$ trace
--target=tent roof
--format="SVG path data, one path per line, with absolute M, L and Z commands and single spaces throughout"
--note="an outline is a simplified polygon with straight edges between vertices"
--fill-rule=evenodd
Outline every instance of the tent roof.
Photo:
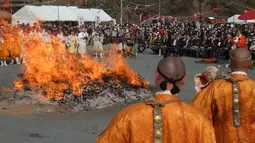
M 28 11 L 30 16 L 32 16 L 38 20 L 47 21 L 53 21 L 57 20 L 57 14 L 54 10 L 53 7 L 48 6 L 50 7 L 39 6 L 41 7 L 33 6 L 25 6 L 21 9 L 25 8 Z M 18 12 L 20 11 L 16 12 L 19 14 Z M 17 16 L 19 16 L 18 14 Z
M 251 10 L 239 16 L 238 19 L 243 20 L 254 20 L 255 18 L 255 9 Z
M 244 24 L 245 23 L 255 23 L 255 20 L 245 20 L 247 21 L 243 20 L 239 20 L 238 18 L 240 15 L 241 14 L 237 14 L 233 16 L 229 18 L 228 18 L 227 22 L 230 23 Z
M 73 12 L 72 12 L 71 8 L 70 8 L 63 6 L 59 6 L 59 19 L 57 20 L 64 21 L 77 21 L 77 15 Z M 58 14 L 58 9 L 56 6 L 56 11 L 57 9 L 56 13 Z
M 241 24 L 246 22 L 242 20 L 240 20 L 237 18 L 241 15 L 237 14 L 235 15 L 231 16 L 233 17 L 228 18 L 227 22 L 230 23 L 236 23 Z
M 39 7 L 35 6 L 28 6 L 29 10 L 31 10 L 34 15 L 35 15 L 37 19 L 44 21 L 77 21 L 77 17 L 68 7 L 64 6 L 44 6 L 44 5 Z
M 81 9 L 75 8 L 77 9 L 71 8 L 70 9 L 76 16 L 76 17 L 80 16 L 84 18 L 83 19 L 86 21 L 95 21 L 95 16 L 93 14 L 92 15 L 88 9 Z
M 100 20 L 100 21 L 105 22 L 111 21 L 112 19 L 104 10 L 100 9 L 89 9 L 89 10 L 92 14 L 93 16 L 94 14 L 94 19 L 95 21 L 97 16 L 98 16 Z
M 34 6 L 26 5 L 14 14 L 13 13 L 13 17 L 21 17 L 44 21 L 77 21 L 78 19 L 78 17 L 82 16 L 85 22 L 86 21 L 96 21 L 96 17 L 99 17 L 100 21 L 104 22 L 108 22 L 112 20 L 112 19 L 106 12 L 101 9 L 80 9 L 77 7 L 57 6 L 50 6 L 46 5 L 40 6 Z

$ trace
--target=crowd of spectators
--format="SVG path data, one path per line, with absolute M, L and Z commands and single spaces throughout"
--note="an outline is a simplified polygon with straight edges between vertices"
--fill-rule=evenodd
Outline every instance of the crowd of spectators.
M 118 25 L 120 24 L 114 25 L 106 24 L 95 27 L 94 24 L 88 24 L 77 26 L 76 23 L 64 22 L 44 22 L 40 24 L 29 25 L 27 24 L 19 23 L 13 28 L 22 31 L 23 35 L 39 34 L 45 42 L 50 42 L 55 37 L 59 37 L 66 43 L 67 47 L 70 46 L 70 38 L 68 37 L 74 38 L 72 43 L 74 48 L 78 48 L 77 40 L 78 40 L 79 33 L 84 32 L 87 37 L 85 37 L 86 45 L 94 44 L 93 37 L 93 33 L 98 33 L 103 36 L 102 44 L 107 44 L 111 42 L 117 42 L 119 46 L 119 51 L 134 51 L 143 52 L 145 48 L 150 48 L 156 53 L 162 52 L 165 54 L 173 54 L 179 56 L 188 56 L 200 58 L 223 58 L 227 59 L 229 50 L 239 47 L 243 48 L 247 48 L 252 51 L 255 50 L 255 24 L 243 24 L 241 25 L 229 23 L 217 24 L 212 24 L 204 22 L 200 25 L 198 22 L 185 20 L 186 21 L 168 21 L 170 22 L 155 21 L 141 25 L 130 24 Z M 2 30 L 2 34 L 0 36 L 1 41 L 5 41 L 3 34 L 5 30 Z M 6 59 L 1 56 L 2 61 Z M 2 25 L 0 29 L 4 29 Z M 12 58 L 12 55 L 7 56 Z
M 228 58 L 228 50 L 239 47 L 243 48 L 247 48 L 254 51 L 255 45 L 255 24 L 245 24 L 241 25 L 224 23 L 226 24 L 213 24 L 203 23 L 201 27 L 194 21 L 173 21 L 172 23 L 168 23 L 164 24 L 158 23 L 147 25 L 143 28 L 148 38 L 150 43 L 155 45 L 155 42 L 157 42 L 158 47 L 165 47 L 166 51 L 180 56 L 185 55 L 197 57 L 207 57 Z

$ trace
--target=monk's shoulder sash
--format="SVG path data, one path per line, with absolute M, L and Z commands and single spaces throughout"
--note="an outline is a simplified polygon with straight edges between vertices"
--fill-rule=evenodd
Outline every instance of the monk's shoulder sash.
M 240 90 L 240 86 L 239 88 L 238 82 L 246 80 L 250 79 L 249 78 L 235 79 L 230 77 L 226 77 L 226 79 L 227 81 L 232 83 L 232 100 L 233 106 L 232 110 L 233 114 L 233 125 L 235 128 L 239 128 L 241 126 L 240 121 L 240 106 L 239 102 L 240 94 L 239 96 Z
M 153 126 L 154 130 L 153 128 L 154 134 L 154 143 L 163 143 L 163 129 L 162 120 L 163 122 L 162 117 L 163 119 L 162 115 L 162 111 L 160 107 L 164 107 L 165 105 L 170 103 L 175 102 L 182 101 L 178 98 L 174 99 L 165 101 L 164 102 L 160 102 L 156 101 L 157 100 L 153 97 L 151 98 L 146 100 L 145 103 L 147 105 L 149 105 L 153 107 Z

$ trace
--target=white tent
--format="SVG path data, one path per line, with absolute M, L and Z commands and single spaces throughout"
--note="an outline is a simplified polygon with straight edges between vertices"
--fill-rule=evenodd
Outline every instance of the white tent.
M 42 13 L 46 11 L 48 11 L 45 13 L 50 14 L 46 16 L 42 19 L 39 20 L 46 21 L 76 21 L 77 19 L 75 14 L 69 10 L 69 8 L 65 6 L 52 6 L 44 5 L 42 6 L 36 6 L 35 9 L 39 11 L 42 10 Z M 41 12 L 36 16 L 40 17 L 41 13 Z
M 59 20 L 60 21 L 64 21 L 68 19 L 70 19 L 72 12 L 69 12 L 65 10 L 61 7 L 57 8 L 56 6 L 24 6 L 18 11 L 14 14 L 13 13 L 12 23 L 16 25 L 17 21 L 28 23 L 42 21 L 55 21 Z M 28 20 L 28 21 L 25 20 L 29 19 Z M 65 15 L 67 16 L 62 16 Z M 32 20 L 34 21 L 31 21 Z
M 251 23 L 255 23 L 255 20 L 240 20 L 237 18 L 241 15 L 238 14 L 233 16 L 227 19 L 229 20 L 226 22 L 231 23 L 240 24 Z
M 91 13 L 88 9 L 81 9 L 75 8 L 77 9 L 70 9 L 76 16 L 77 17 L 81 16 L 81 18 L 82 16 L 84 20 L 90 22 L 94 22 L 95 20 L 95 16 L 92 14 Z
M 103 10 L 99 9 L 80 9 L 77 7 L 57 6 L 49 6 L 45 5 L 43 6 L 25 6 L 23 7 L 13 15 L 12 19 L 12 23 L 15 25 L 19 21 L 23 23 L 29 23 L 31 24 L 35 22 L 42 21 L 78 21 L 78 17 L 83 17 L 84 21 L 87 22 L 95 22 L 99 16 L 100 21 L 103 22 L 108 22 L 112 21 L 112 18 L 106 13 Z
M 108 22 L 112 21 L 112 19 L 104 10 L 100 9 L 89 9 L 89 10 L 92 14 L 93 16 L 94 14 L 94 21 L 98 20 L 97 19 L 98 16 L 100 18 L 98 19 L 102 22 Z
M 229 18 L 228 18 L 227 22 L 230 23 L 243 24 L 246 22 L 242 20 L 240 20 L 237 18 L 241 15 L 235 15 L 233 16 Z
M 25 6 L 22 8 L 14 14 L 13 13 L 12 19 L 12 23 L 15 24 L 19 21 L 25 23 L 33 24 L 31 23 L 35 22 L 38 22 L 40 20 L 50 21 L 54 21 L 57 17 L 57 15 L 54 16 L 50 10 L 46 10 L 42 7 L 29 6 Z
M 77 21 L 77 15 L 73 12 L 72 12 L 71 8 L 65 7 L 58 6 L 60 7 L 56 8 L 57 10 L 58 15 L 59 13 L 59 17 L 58 21 Z

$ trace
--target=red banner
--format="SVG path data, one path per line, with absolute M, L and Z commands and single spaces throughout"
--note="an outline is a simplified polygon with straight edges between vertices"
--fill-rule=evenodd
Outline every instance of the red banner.
M 215 12 L 220 10 L 220 8 L 213 8 L 213 12 L 214 10 Z
M 196 13 L 194 15 L 194 19 L 199 19 L 200 17 L 200 15 Z

